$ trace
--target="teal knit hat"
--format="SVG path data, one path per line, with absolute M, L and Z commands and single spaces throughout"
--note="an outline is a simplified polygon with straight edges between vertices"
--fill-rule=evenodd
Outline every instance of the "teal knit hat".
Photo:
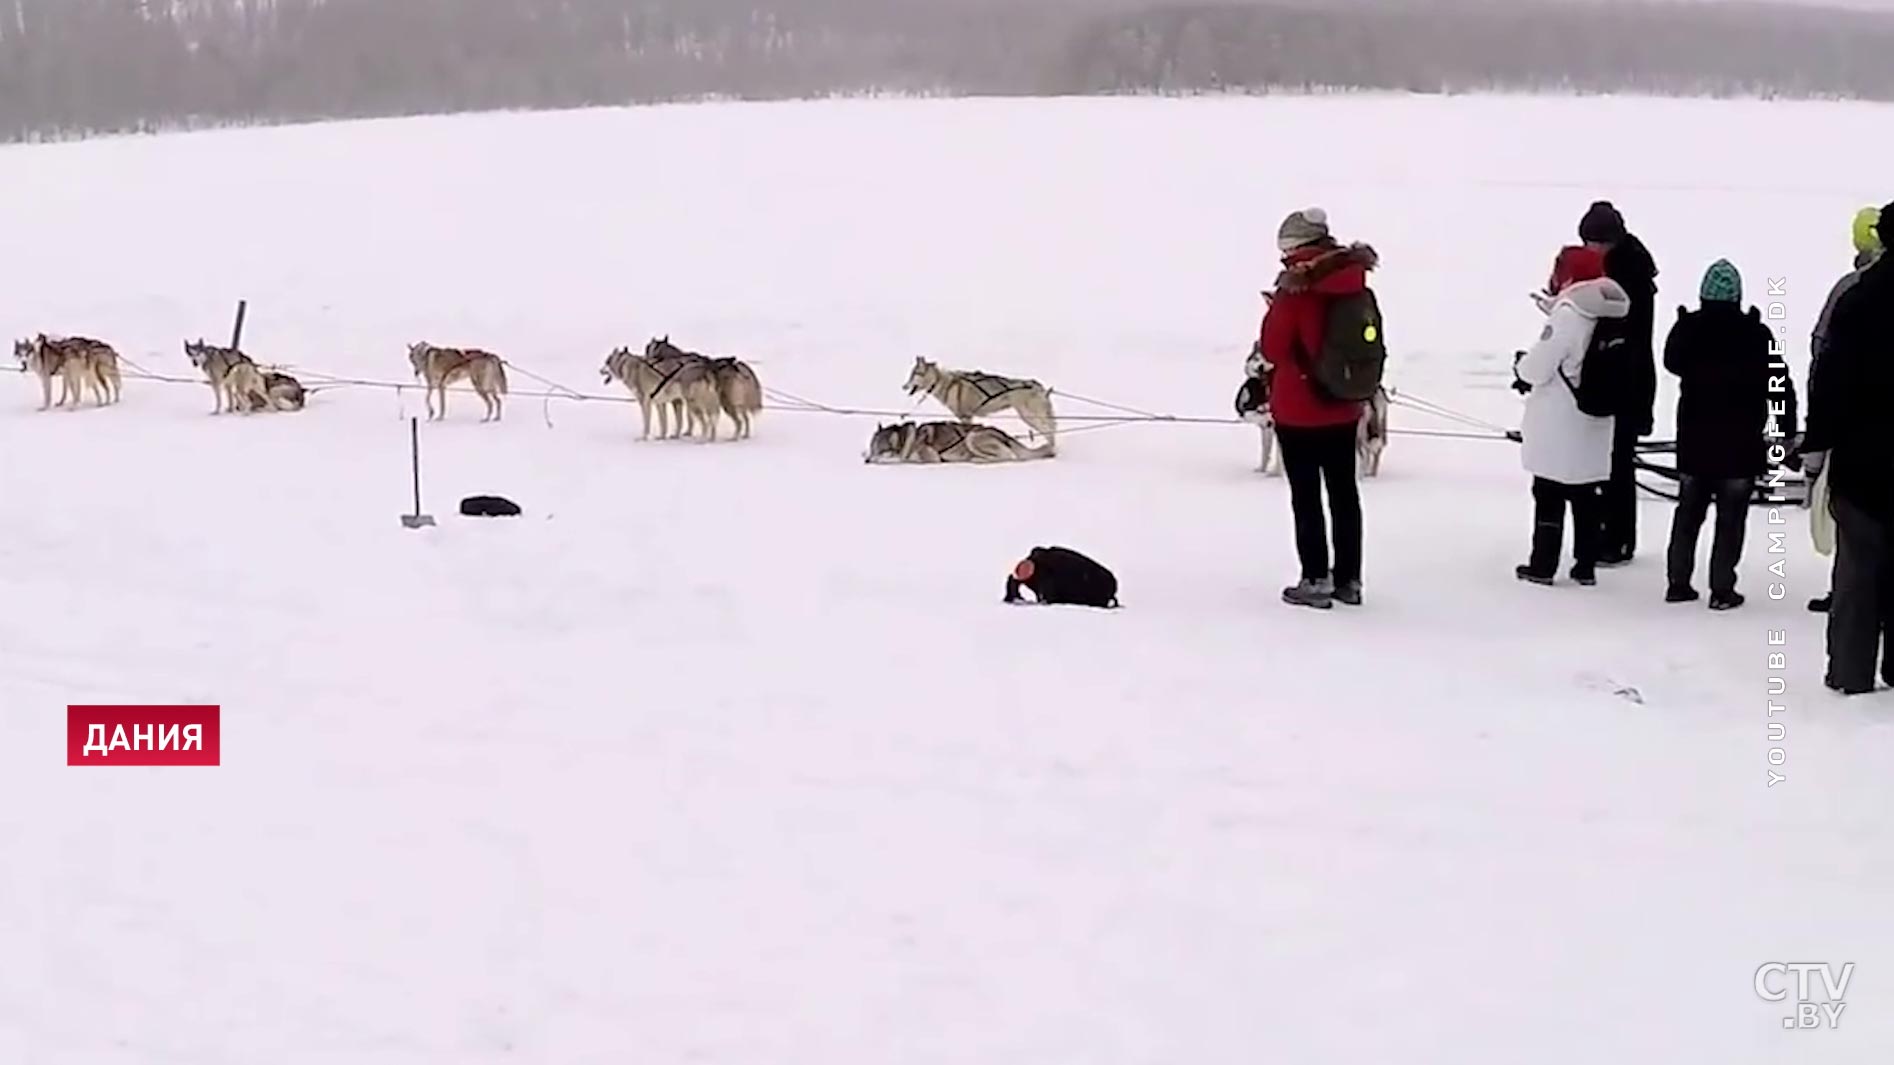
M 1726 259 L 1720 259 L 1706 270 L 1700 286 L 1700 299 L 1705 302 L 1741 303 L 1742 298 L 1742 278 L 1736 267 Z

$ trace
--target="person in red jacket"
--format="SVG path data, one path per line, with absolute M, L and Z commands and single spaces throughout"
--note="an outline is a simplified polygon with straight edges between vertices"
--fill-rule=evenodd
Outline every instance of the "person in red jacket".
M 1270 368 L 1270 406 L 1291 496 L 1302 580 L 1282 592 L 1285 603 L 1328 610 L 1336 600 L 1351 605 L 1361 604 L 1362 519 L 1356 474 L 1356 435 L 1364 404 L 1330 399 L 1311 377 L 1311 366 L 1322 346 L 1329 304 L 1336 296 L 1357 293 L 1367 288 L 1367 273 L 1377 265 L 1376 253 L 1364 244 L 1342 246 L 1331 236 L 1326 212 L 1316 207 L 1291 213 L 1280 226 L 1277 239 L 1283 265 L 1261 327 L 1258 347 Z M 1333 515 L 1333 566 L 1328 524 Z M 1323 498 L 1323 483 L 1327 483 L 1327 514 Z

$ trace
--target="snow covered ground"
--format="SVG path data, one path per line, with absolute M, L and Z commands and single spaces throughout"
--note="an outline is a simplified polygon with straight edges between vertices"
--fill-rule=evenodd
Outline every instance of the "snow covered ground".
M 1761 511 L 1743 570 L 1751 606 L 1728 616 L 1661 603 L 1665 507 L 1646 507 L 1641 560 L 1588 590 L 1517 585 L 1530 515 L 1512 445 L 1401 435 L 1368 493 L 1368 606 L 1319 616 L 1277 603 L 1295 568 L 1284 484 L 1254 475 L 1254 432 L 1237 426 L 1143 425 L 1070 435 L 1058 461 L 994 469 L 864 467 L 869 420 L 770 411 L 745 444 L 637 443 L 634 408 L 515 398 L 503 425 L 479 426 L 472 396 L 422 436 L 433 531 L 405 532 L 408 391 L 326 390 L 300 416 L 212 417 L 209 389 L 129 381 L 122 407 L 42 415 L 31 381 L 0 377 L 0 1063 L 975 1063 L 1106 1065 L 1313 1063 L 1885 1062 L 1894 1043 L 1893 696 L 1842 702 L 1820 690 L 1819 562 L 1791 514 L 1786 601 L 1769 602 Z M 225 334 L 235 299 L 252 301 L 247 347 L 263 361 L 403 381 L 408 341 L 478 345 L 588 392 L 606 351 L 656 335 L 752 360 L 767 385 L 831 403 L 901 408 L 913 356 L 1039 377 L 1070 392 L 1175 413 L 1226 413 L 1287 209 L 1319 201 L 1345 236 L 1375 243 L 1400 388 L 1505 425 L 1517 418 L 1505 368 L 1539 323 L 1527 297 L 1593 197 L 1616 199 L 1663 267 L 1662 319 L 1719 255 L 1744 268 L 1753 298 L 1783 277 L 1796 363 L 1824 291 L 1847 263 L 1851 211 L 1889 198 L 1891 108 L 1837 104 L 1359 97 L 1314 99 L 880 102 L 688 107 L 361 123 L 0 149 L 0 334 L 96 334 L 151 371 L 187 375 L 180 340 Z M 66 704 L 211 701 L 224 707 L 221 769 L 80 771 L 63 766 Z M 1005 569 L 1029 547 L 1079 546 L 1118 570 L 1127 610 L 1108 614 L 998 605 Z M 1768 961 L 1857 963 L 1839 1030 L 1789 1033 L 1751 979 Z M 1787 630 L 1786 784 L 1767 789 L 1767 631 Z M 527 516 L 490 524 L 450 516 L 461 495 L 510 494 Z M 1457 428 L 1398 410 L 1397 428 Z

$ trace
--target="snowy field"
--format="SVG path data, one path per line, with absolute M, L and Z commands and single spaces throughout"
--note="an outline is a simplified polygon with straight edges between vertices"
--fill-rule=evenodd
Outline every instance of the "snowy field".
M 1821 691 L 1820 621 L 1802 608 L 1827 580 L 1792 512 L 1786 601 L 1770 602 L 1760 510 L 1743 570 L 1750 606 L 1727 616 L 1661 602 L 1666 506 L 1646 506 L 1640 560 L 1589 590 L 1518 585 L 1531 518 L 1513 445 L 1399 435 L 1367 493 L 1367 607 L 1318 616 L 1277 602 L 1295 569 L 1284 483 L 1255 475 L 1251 429 L 1157 424 L 1070 434 L 1058 461 L 992 469 L 864 467 L 871 420 L 769 411 L 745 444 L 638 443 L 635 407 L 515 398 L 502 425 L 482 426 L 471 395 L 422 436 L 433 531 L 404 532 L 408 391 L 325 390 L 299 415 L 212 418 L 209 389 L 129 380 L 121 407 L 40 414 L 34 382 L 0 374 L 0 1061 L 12 1065 L 546 1063 L 1133 1065 L 1886 1062 L 1894 1051 L 1894 695 L 1844 702 Z M 1178 414 L 1226 414 L 1287 209 L 1322 203 L 1342 236 L 1376 244 L 1398 387 L 1463 412 L 1516 425 L 1506 367 L 1540 322 L 1528 299 L 1592 198 L 1614 198 L 1662 266 L 1661 325 L 1719 255 L 1743 267 L 1752 299 L 1783 277 L 1798 379 L 1819 300 L 1848 262 L 1849 215 L 1890 195 L 1892 108 L 1835 104 L 1375 98 L 886 102 L 687 107 L 361 123 L 0 149 L 0 335 L 94 334 L 153 372 L 188 375 L 181 339 L 226 336 L 235 299 L 252 301 L 246 347 L 260 359 L 338 375 L 406 381 L 409 341 L 484 346 L 545 377 L 594 393 L 605 352 L 655 335 L 752 361 L 766 385 L 830 403 L 895 408 L 913 356 L 1037 377 L 1070 392 Z M 221 769 L 77 771 L 63 765 L 66 704 L 218 702 L 225 718 Z M 1125 611 L 1002 608 L 1004 572 L 1031 545 L 1074 545 L 1118 570 Z M 1839 1030 L 1789 1033 L 1751 979 L 1768 961 L 1857 963 Z M 1788 632 L 1786 784 L 1766 789 L 1767 630 Z M 524 519 L 484 524 L 451 516 L 463 494 L 516 497 Z M 1396 429 L 1459 428 L 1397 409 Z

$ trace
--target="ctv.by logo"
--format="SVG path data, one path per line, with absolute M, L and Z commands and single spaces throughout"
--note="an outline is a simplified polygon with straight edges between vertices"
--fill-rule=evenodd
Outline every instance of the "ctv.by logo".
M 1843 999 L 1855 966 L 1853 962 L 1842 964 L 1837 975 L 1828 963 L 1798 962 L 1772 962 L 1760 966 L 1754 976 L 1754 988 L 1760 997 L 1773 1003 L 1788 1000 L 1791 982 L 1795 991 L 1795 1013 L 1782 1018 L 1782 1027 L 1789 1030 L 1837 1028 L 1846 1004 Z M 1811 994 L 1811 974 L 1818 974 L 1825 997 L 1819 998 Z

